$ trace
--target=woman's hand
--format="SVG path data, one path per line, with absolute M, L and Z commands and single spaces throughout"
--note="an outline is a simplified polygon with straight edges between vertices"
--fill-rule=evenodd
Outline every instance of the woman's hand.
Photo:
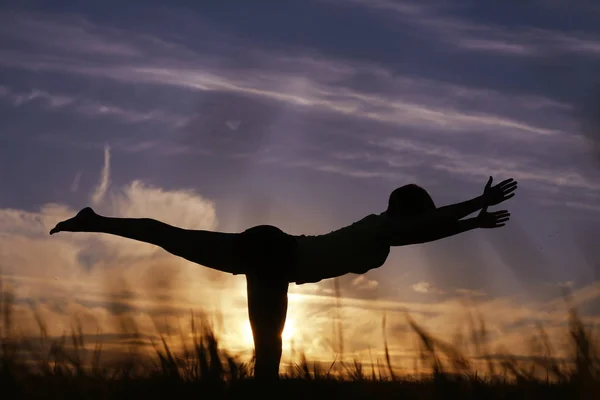
M 485 206 L 491 206 L 496 205 L 507 200 L 511 198 L 516 194 L 514 192 L 517 188 L 517 182 L 513 180 L 515 179 L 509 178 L 494 186 L 491 186 L 493 179 L 491 175 L 485 187 L 483 195 L 483 199 Z
M 506 210 L 497 211 L 493 212 L 488 212 L 486 207 L 481 210 L 481 211 L 476 218 L 478 228 L 484 228 L 489 229 L 494 228 L 503 227 L 510 217 L 510 213 Z

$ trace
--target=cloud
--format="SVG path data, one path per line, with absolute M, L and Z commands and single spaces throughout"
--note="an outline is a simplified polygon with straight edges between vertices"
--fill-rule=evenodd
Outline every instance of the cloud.
M 66 50 L 83 54 L 91 54 L 120 57 L 136 56 L 140 54 L 138 50 L 126 43 L 121 42 L 118 38 L 110 35 L 109 31 L 105 31 L 108 35 L 100 36 L 93 33 L 95 27 L 84 19 L 76 18 L 76 25 L 73 18 L 56 17 L 55 21 L 49 21 L 33 14 L 26 15 L 19 13 L 3 12 L 0 16 L 0 32 L 14 40 L 34 43 L 54 51 Z
M 104 151 L 104 165 L 102 170 L 101 177 L 100 181 L 96 187 L 91 197 L 91 200 L 94 205 L 98 205 L 103 199 L 108 189 L 110 182 L 110 147 L 106 144 Z
M 565 281 L 546 283 L 545 285 L 552 288 L 567 289 L 573 289 L 575 286 L 575 282 L 571 280 L 567 281 Z
M 439 2 L 426 4 L 403 0 L 398 1 L 384 0 L 357 0 L 347 1 L 321 0 L 333 4 L 343 6 L 354 5 L 371 9 L 381 13 L 382 17 L 399 19 L 404 23 L 421 29 L 433 35 L 437 41 L 468 51 L 491 53 L 499 55 L 518 57 L 539 57 L 554 54 L 570 55 L 579 54 L 594 57 L 600 56 L 600 35 L 587 34 L 579 31 L 572 31 L 568 32 L 532 27 L 518 28 L 500 25 L 485 21 L 475 22 L 456 14 L 464 11 L 464 7 L 455 7 Z
M 491 39 L 474 39 L 466 38 L 459 41 L 458 45 L 464 49 L 475 50 L 498 53 L 503 53 L 511 55 L 532 55 L 532 49 L 525 45 L 513 43 Z
M 18 107 L 36 100 L 40 100 L 44 102 L 52 108 L 62 108 L 71 104 L 76 100 L 69 96 L 52 94 L 42 90 L 34 89 L 28 92 L 15 92 L 8 87 L 2 86 L 0 89 L 0 96 L 11 99 L 10 100 L 14 106 Z
M 82 176 L 82 172 L 78 172 L 73 179 L 70 189 L 71 192 L 77 192 L 79 188 L 80 181 Z
M 377 65 L 346 60 L 330 60 L 302 54 L 300 49 L 297 54 L 287 55 L 264 51 L 255 47 L 236 49 L 244 59 L 259 65 L 230 68 L 223 64 L 223 56 L 216 53 L 195 54 L 188 49 L 176 47 L 176 53 L 162 42 L 133 40 L 130 46 L 140 46 L 140 51 L 152 55 L 143 59 L 124 62 L 108 59 L 101 63 L 91 60 L 78 60 L 78 53 L 37 62 L 26 61 L 23 54 L 14 54 L 3 58 L 5 64 L 109 78 L 122 82 L 133 83 L 159 84 L 201 91 L 220 91 L 260 97 L 297 106 L 324 109 L 332 112 L 400 126 L 475 132 L 482 128 L 506 129 L 515 133 L 514 139 L 528 138 L 515 132 L 524 132 L 535 136 L 559 133 L 555 128 L 538 126 L 540 121 L 534 124 L 495 114 L 498 108 L 467 112 L 465 108 L 452 107 L 449 94 L 456 95 L 459 88 L 434 82 L 420 81 L 399 77 L 392 71 Z M 352 84 L 354 77 L 365 76 L 375 78 L 375 88 L 386 91 L 378 93 L 338 85 L 341 80 Z M 128 32 L 94 26 L 88 22 L 82 25 L 99 37 L 119 34 L 124 41 L 131 40 Z M 520 106 L 514 103 L 515 97 L 503 103 L 516 109 Z M 466 97 L 475 92 L 463 88 L 461 97 Z M 476 108 L 488 103 L 472 101 Z M 430 93 L 441 89 L 447 94 Z M 163 57 L 169 54 L 170 62 L 166 63 Z M 256 69 L 263 71 L 257 79 Z M 38 55 L 36 59 L 43 60 L 44 55 Z M 64 36 L 64 41 L 68 42 L 70 37 Z M 58 33 L 62 32 L 62 27 L 57 27 Z M 54 23 L 49 19 L 48 26 Z
M 352 285 L 355 287 L 359 289 L 372 289 L 377 288 L 379 284 L 376 280 L 368 279 L 363 275 L 361 275 L 352 280 Z
M 84 115 L 97 118 L 100 117 L 113 117 L 128 123 L 158 122 L 175 127 L 182 126 L 189 120 L 185 117 L 159 110 L 145 111 L 134 110 L 112 105 L 95 103 L 90 101 L 84 102 L 75 108 L 76 111 Z
M 426 294 L 432 293 L 435 294 L 445 294 L 445 291 L 442 290 L 434 286 L 430 283 L 425 281 L 419 281 L 411 286 L 414 292 Z
M 162 110 L 142 110 L 124 107 L 119 105 L 105 102 L 100 102 L 89 99 L 68 95 L 52 93 L 38 89 L 34 89 L 25 92 L 17 91 L 3 85 L 0 89 L 0 96 L 9 99 L 14 106 L 18 107 L 38 101 L 42 102 L 52 110 L 61 111 L 70 111 L 91 118 L 111 118 L 128 123 L 145 123 L 143 122 L 160 123 L 174 127 L 180 127 L 188 122 L 188 118 L 173 112 Z
M 76 100 L 61 107 L 89 117 L 113 119 L 125 123 L 162 123 L 154 137 L 140 131 L 110 141 L 115 149 L 131 152 L 146 151 L 168 156 L 187 152 L 250 160 L 293 168 L 300 168 L 361 179 L 379 178 L 387 181 L 418 180 L 426 183 L 442 176 L 473 182 L 490 175 L 514 176 L 538 193 L 539 201 L 578 208 L 583 204 L 593 208 L 595 203 L 583 200 L 588 193 L 598 192 L 597 172 L 572 161 L 585 159 L 587 148 L 575 133 L 577 125 L 573 118 L 573 105 L 543 96 L 498 91 L 403 75 L 382 64 L 330 57 L 296 48 L 284 53 L 221 37 L 223 49 L 204 52 L 148 35 L 137 35 L 125 29 L 96 25 L 77 17 L 69 22 L 102 42 L 107 38 L 117 38 L 138 51 L 126 60 L 108 56 L 101 45 L 94 58 L 65 46 L 60 54 L 36 53 L 12 50 L 0 62 L 13 67 L 82 75 L 92 79 L 108 79 L 113 86 L 134 85 L 153 91 L 156 99 L 147 107 L 127 107 L 117 103 L 69 96 Z M 47 16 L 38 16 L 47 28 L 66 23 Z M 561 199 L 556 203 L 546 198 L 549 191 Z M 231 63 L 229 51 L 235 51 L 239 62 Z M 35 37 L 24 35 L 23 40 L 35 42 Z M 57 35 L 65 33 L 61 26 L 57 26 Z M 172 105 L 171 99 L 177 99 L 179 106 Z M 88 140 L 78 137 L 68 142 Z
M 397 139 L 392 138 L 374 140 L 369 143 L 382 149 L 394 150 L 395 154 L 379 154 L 378 157 L 391 163 L 400 162 L 417 164 L 417 160 L 429 162 L 434 169 L 465 177 L 470 176 L 480 178 L 487 176 L 509 176 L 521 181 L 534 182 L 549 188 L 559 186 L 564 188 L 581 189 L 597 192 L 600 188 L 591 178 L 593 171 L 585 173 L 583 171 L 567 167 L 561 169 L 556 161 L 553 167 L 537 165 L 542 157 L 532 157 L 532 153 L 528 158 L 524 153 L 518 155 L 513 153 L 512 157 L 507 159 L 502 157 L 494 158 L 481 154 L 466 152 L 449 145 L 429 144 L 408 138 Z
M 33 302 L 38 312 L 49 322 L 50 335 L 60 335 L 72 326 L 72 318 L 81 317 L 90 322 L 85 325 L 86 334 L 92 334 L 99 329 L 107 333 L 114 333 L 116 328 L 113 324 L 116 314 L 133 319 L 141 331 L 154 333 L 154 327 L 138 317 L 141 312 L 175 318 L 189 316 L 189 310 L 200 304 L 205 311 L 213 314 L 223 306 L 232 332 L 224 338 L 232 345 L 240 345 L 240 339 L 236 335 L 237 320 L 246 315 L 243 285 L 240 279 L 190 263 L 151 245 L 104 234 L 64 232 L 50 237 L 47 232 L 58 222 L 71 217 L 77 212 L 64 205 L 46 204 L 37 211 L 27 211 L 15 209 L 0 209 L 0 253 L 2 257 L 1 278 L 17 291 L 17 323 L 26 333 L 35 335 L 37 328 L 26 302 Z M 191 190 L 164 190 L 135 181 L 122 187 L 110 187 L 110 148 L 105 148 L 105 162 L 100 181 L 93 194 L 98 210 L 106 215 L 118 217 L 152 217 L 183 228 L 214 230 L 217 226 L 215 204 Z
M 37 90 L 34 90 L 27 94 L 14 94 L 14 104 L 18 106 L 36 99 L 43 99 L 47 101 L 51 107 L 62 107 L 69 104 L 73 102 L 72 98 L 65 96 L 58 96 L 49 94 L 49 93 Z
M 241 121 L 235 121 L 227 120 L 226 123 L 227 127 L 234 131 L 238 130 L 241 124 Z
M 238 64 L 233 68 L 228 68 L 221 54 L 213 53 L 197 54 L 190 50 L 145 36 L 141 41 L 131 39 L 132 35 L 126 31 L 104 28 L 76 20 L 71 22 L 81 25 L 95 34 L 99 39 L 107 35 L 120 35 L 123 41 L 132 41 L 131 46 L 140 46 L 140 52 L 147 53 L 147 58 L 120 64 L 117 60 L 106 60 L 99 68 L 99 62 L 78 60 L 77 52 L 69 56 L 56 57 L 40 63 L 34 62 L 36 68 L 78 73 L 133 83 L 154 83 L 203 91 L 222 91 L 262 97 L 295 105 L 324 108 L 332 112 L 405 126 L 418 126 L 448 129 L 469 130 L 487 126 L 505 128 L 544 135 L 553 133 L 556 129 L 542 127 L 494 115 L 499 108 L 488 101 L 504 96 L 503 104 L 517 110 L 524 102 L 514 97 L 488 91 L 480 91 L 449 85 L 439 82 L 405 78 L 379 65 L 347 60 L 328 59 L 322 56 L 303 54 L 302 49 L 295 54 L 281 54 L 250 47 L 234 49 L 251 64 L 245 68 Z M 483 111 L 467 113 L 462 106 L 460 111 L 449 103 L 456 96 L 462 100 L 471 99 L 475 109 L 486 104 L 490 105 L 488 112 Z M 353 83 L 357 76 L 374 79 L 374 86 L 380 93 L 367 90 L 340 86 L 339 82 Z M 4 60 L 9 63 L 22 59 L 24 54 L 14 54 L 10 57 Z M 482 97 L 493 96 L 486 102 L 478 101 Z M 26 67 L 31 64 L 24 60 L 20 65 Z M 166 64 L 163 58 L 168 54 L 170 62 Z M 264 71 L 257 78 L 256 70 Z M 55 22 L 47 20 L 48 27 Z M 70 37 L 65 36 L 63 41 L 68 42 Z M 552 105 L 551 101 L 538 103 Z M 62 32 L 62 27 L 57 27 L 58 33 Z M 40 60 L 45 56 L 37 55 Z
M 540 127 L 532 124 L 482 112 L 478 113 L 454 109 L 447 105 L 443 108 L 428 104 L 414 103 L 407 99 L 355 92 L 351 90 L 322 86 L 314 82 L 307 82 L 307 90 L 302 94 L 280 91 L 268 84 L 263 87 L 249 87 L 247 83 L 240 79 L 233 80 L 212 73 L 193 71 L 183 68 L 172 68 L 168 69 L 144 67 L 128 70 L 114 70 L 115 75 L 107 68 L 103 75 L 120 80 L 131 82 L 160 84 L 203 91 L 217 91 L 244 94 L 287 103 L 291 105 L 319 109 L 346 116 L 395 125 L 401 127 L 417 127 L 425 129 L 441 129 L 473 134 L 480 134 L 481 130 L 494 129 L 504 129 L 506 134 L 514 135 L 514 139 L 527 140 L 538 136 L 555 135 L 561 133 L 557 129 Z M 281 76 L 279 80 L 289 80 L 291 77 Z M 532 136 L 517 134 L 523 132 Z M 94 72 L 82 70 L 86 74 Z

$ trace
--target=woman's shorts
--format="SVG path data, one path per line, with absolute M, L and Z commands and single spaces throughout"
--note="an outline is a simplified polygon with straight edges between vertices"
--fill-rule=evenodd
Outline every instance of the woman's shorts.
M 235 246 L 236 258 L 247 275 L 252 275 L 262 280 L 270 280 L 279 281 L 283 280 L 290 281 L 296 258 L 298 248 L 296 238 L 271 225 L 261 225 L 246 230 L 237 237 Z

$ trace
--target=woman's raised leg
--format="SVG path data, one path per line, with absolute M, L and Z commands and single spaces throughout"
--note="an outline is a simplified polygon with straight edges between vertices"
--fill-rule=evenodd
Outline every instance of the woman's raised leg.
M 236 257 L 238 253 L 236 248 L 239 238 L 239 234 L 197 230 L 189 230 L 175 227 L 153 219 L 145 218 L 115 218 L 98 215 L 91 208 L 87 207 L 80 211 L 75 217 L 59 223 L 50 231 L 50 235 L 61 231 L 76 232 L 94 232 L 111 234 L 151 244 L 158 246 L 173 254 L 207 267 L 225 272 L 236 274 L 245 273 L 244 262 Z

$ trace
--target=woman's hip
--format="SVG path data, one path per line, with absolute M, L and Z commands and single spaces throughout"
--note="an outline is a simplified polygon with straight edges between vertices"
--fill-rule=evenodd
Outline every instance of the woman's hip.
M 279 281 L 289 279 L 296 257 L 298 248 L 296 238 L 286 233 L 277 227 L 269 225 L 260 225 L 246 230 L 238 235 L 235 246 L 236 252 L 236 258 L 243 267 L 246 275 L 251 275 L 257 278 Z

